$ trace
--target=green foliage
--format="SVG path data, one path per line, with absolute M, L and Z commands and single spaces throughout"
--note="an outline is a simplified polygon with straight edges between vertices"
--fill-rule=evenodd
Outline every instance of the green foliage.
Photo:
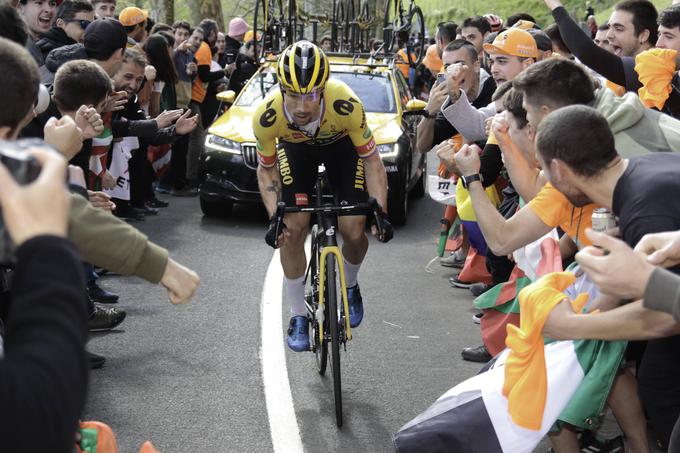
M 514 13 L 525 12 L 536 18 L 539 26 L 544 27 L 553 22 L 550 12 L 542 0 L 488 0 L 484 1 L 474 0 L 416 0 L 418 5 L 426 12 L 426 21 L 431 34 L 439 21 L 451 21 L 461 24 L 466 17 L 491 13 L 501 16 L 504 20 Z M 582 20 L 585 13 L 585 0 L 564 0 L 565 8 L 579 20 Z M 598 11 L 605 9 L 614 4 L 615 0 L 592 0 L 593 7 Z
M 544 27 L 552 23 L 552 16 L 542 0 L 415 0 L 424 12 L 428 30 L 432 36 L 437 23 L 445 21 L 453 21 L 460 24 L 467 17 L 492 13 L 499 15 L 504 19 L 517 12 L 527 12 L 537 19 L 539 26 Z M 243 16 L 251 23 L 252 12 L 255 1 L 245 0 L 240 1 L 226 0 L 221 0 L 226 24 L 233 16 Z M 616 0 L 592 0 L 591 2 L 596 11 L 596 19 L 599 24 L 607 21 Z M 191 12 L 194 0 L 175 0 L 175 20 L 191 20 Z M 563 0 L 566 8 L 577 20 L 582 20 L 585 13 L 585 0 Z M 127 6 L 138 6 L 144 8 L 150 8 L 150 0 L 118 0 L 117 7 L 119 11 Z M 330 2 L 321 0 L 312 0 L 304 3 L 317 11 L 321 11 L 327 6 L 330 14 Z M 651 0 L 657 7 L 659 11 L 669 5 L 670 0 Z M 382 18 L 383 0 L 378 0 L 378 16 Z M 357 10 L 359 6 L 359 0 L 355 0 Z

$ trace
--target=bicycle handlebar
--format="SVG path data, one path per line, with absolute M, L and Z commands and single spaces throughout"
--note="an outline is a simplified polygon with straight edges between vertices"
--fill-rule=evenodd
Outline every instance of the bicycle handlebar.
M 285 213 L 302 213 L 345 214 L 350 213 L 363 214 L 367 215 L 372 212 L 376 227 L 379 237 L 384 234 L 380 220 L 383 211 L 375 198 L 370 198 L 367 202 L 358 203 L 354 205 L 338 206 L 327 204 L 319 206 L 300 207 L 296 206 L 292 207 L 288 206 L 283 202 L 278 202 L 275 214 L 276 227 L 275 230 L 275 244 L 278 249 L 278 239 L 281 233 L 282 226 Z

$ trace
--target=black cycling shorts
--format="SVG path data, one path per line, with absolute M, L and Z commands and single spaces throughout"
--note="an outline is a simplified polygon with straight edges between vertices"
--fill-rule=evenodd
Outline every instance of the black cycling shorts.
M 340 205 L 351 205 L 367 201 L 364 161 L 359 156 L 350 138 L 347 136 L 334 143 L 322 146 L 299 143 L 281 142 L 277 152 L 277 158 L 282 190 L 282 201 L 288 206 L 306 206 L 312 204 L 312 196 L 317 178 L 319 164 L 324 164 L 330 185 L 330 191 L 337 199 Z

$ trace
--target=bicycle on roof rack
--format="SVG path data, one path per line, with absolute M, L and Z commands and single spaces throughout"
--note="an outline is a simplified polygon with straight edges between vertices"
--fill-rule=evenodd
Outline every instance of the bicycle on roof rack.
M 410 0 L 408 10 L 404 9 L 403 0 L 386 0 L 384 17 L 382 22 L 383 44 L 377 51 L 370 48 L 371 40 L 378 37 L 380 21 L 376 14 L 371 13 L 369 0 L 361 0 L 357 12 L 355 0 L 332 0 L 330 14 L 314 14 L 302 8 L 297 0 L 270 0 L 256 0 L 253 29 L 257 38 L 255 44 L 255 52 L 259 61 L 278 54 L 295 41 L 307 39 L 318 43 L 320 27 L 326 27 L 331 39 L 331 53 L 341 53 L 351 55 L 373 52 L 388 58 L 393 57 L 395 43 L 399 42 L 400 47 L 406 50 L 406 62 L 413 67 L 420 63 L 424 55 L 425 37 L 425 25 L 421 9 Z M 402 34 L 409 38 L 396 40 Z
M 400 50 L 405 50 L 406 61 L 411 67 L 415 67 L 421 62 L 425 55 L 425 47 L 426 39 L 425 34 L 426 28 L 423 14 L 421 9 L 415 4 L 414 0 L 409 0 L 408 10 L 404 10 L 404 0 L 386 0 L 383 27 L 383 42 L 386 52 L 392 53 L 395 44 L 399 44 Z M 406 39 L 400 39 L 402 34 L 406 36 Z

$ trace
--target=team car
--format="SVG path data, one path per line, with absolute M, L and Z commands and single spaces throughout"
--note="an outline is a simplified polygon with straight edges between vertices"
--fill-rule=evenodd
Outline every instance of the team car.
M 331 79 L 338 79 L 347 84 L 363 103 L 366 113 L 366 120 L 373 134 L 388 176 L 388 214 L 393 224 L 402 225 L 406 223 L 410 195 L 419 197 L 425 194 L 426 156 L 416 150 L 416 125 L 426 103 L 412 97 L 407 82 L 401 72 L 392 65 L 378 65 L 367 60 L 347 57 L 329 56 Z M 200 185 L 199 190 L 201 209 L 206 216 L 219 216 L 227 214 L 235 203 L 262 203 L 257 181 L 256 170 L 258 163 L 257 150 L 252 125 L 252 118 L 256 109 L 269 92 L 278 86 L 274 62 L 265 62 L 244 87 L 238 97 L 229 91 L 218 94 L 218 99 L 229 106 L 228 110 L 211 125 L 206 134 L 204 151 L 200 161 Z

